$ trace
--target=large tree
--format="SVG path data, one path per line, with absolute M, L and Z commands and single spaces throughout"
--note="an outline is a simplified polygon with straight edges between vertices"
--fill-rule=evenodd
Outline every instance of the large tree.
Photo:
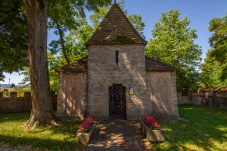
M 27 23 L 25 14 L 23 11 L 24 2 L 21 0 L 2 0 L 0 4 L 0 53 L 1 51 L 0 60 L 0 81 L 4 79 L 3 71 L 4 72 L 8 72 L 10 73 L 14 71 L 18 71 L 17 72 L 25 66 L 28 66 L 27 47 L 28 47 L 27 43 L 28 39 L 27 35 Z
M 188 28 L 190 21 L 185 15 L 180 21 L 179 16 L 180 14 L 178 10 L 171 9 L 168 13 L 162 13 L 162 17 L 161 17 L 159 22 L 156 22 L 152 31 L 152 37 L 149 42 L 146 48 L 145 55 L 146 55 L 163 62 L 171 65 L 177 68 L 177 88 L 188 88 L 192 87 L 194 88 L 197 84 L 199 72 L 198 74 L 197 70 L 199 67 L 201 59 L 201 55 L 202 51 L 200 46 L 194 43 L 194 39 L 197 39 L 196 30 Z
M 48 11 L 50 0 L 26 0 L 25 8 L 27 17 L 28 25 L 28 39 L 29 45 L 28 49 L 30 72 L 31 85 L 32 101 L 32 109 L 29 121 L 27 123 L 26 127 L 35 127 L 39 125 L 46 124 L 56 124 L 56 118 L 54 112 L 50 94 L 50 90 L 48 70 L 47 55 L 47 27 Z
M 213 33 L 209 40 L 211 46 L 211 50 L 210 54 L 215 60 L 219 62 L 222 68 L 221 69 L 221 80 L 223 80 L 227 79 L 227 16 L 220 18 L 213 18 L 210 22 L 209 30 Z
M 32 109 L 30 118 L 27 123 L 27 127 L 36 127 L 37 125 L 48 124 L 56 124 L 56 117 L 54 113 L 50 95 L 50 89 L 48 68 L 47 57 L 47 33 L 48 11 L 50 2 L 59 4 L 57 8 L 55 13 L 61 13 L 61 8 L 64 7 L 64 9 L 71 9 L 71 7 L 66 7 L 62 5 L 66 5 L 65 4 L 69 6 L 74 5 L 81 9 L 87 9 L 89 10 L 96 9 L 97 6 L 105 4 L 109 2 L 110 4 L 111 0 L 100 0 L 102 1 L 86 0 L 83 1 L 79 0 L 72 0 L 67 3 L 63 0 L 52 0 L 54 1 L 46 0 L 26 0 L 25 8 L 27 17 L 28 25 L 28 39 L 29 45 L 28 49 L 29 59 L 31 85 L 32 99 Z M 58 25 L 61 25 L 60 18 L 59 17 L 56 24 L 58 30 Z M 70 16 L 73 14 L 69 14 L 65 14 Z M 65 17 L 61 19 L 66 19 Z M 64 29 L 64 23 L 63 25 Z

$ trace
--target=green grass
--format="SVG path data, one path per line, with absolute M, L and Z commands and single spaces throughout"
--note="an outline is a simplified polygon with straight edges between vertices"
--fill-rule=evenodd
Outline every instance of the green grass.
M 227 151 L 227 110 L 207 108 L 208 107 L 188 106 L 179 106 L 179 113 L 182 118 L 186 119 L 186 121 L 164 121 L 160 122 L 162 127 L 166 132 L 166 141 L 162 143 L 155 144 L 154 147 L 155 150 L 166 151 L 186 151 L 190 150 L 203 151 Z M 27 130 L 22 128 L 22 126 L 29 118 L 30 113 L 19 113 L 15 114 L 0 114 L 0 146 L 13 147 L 26 150 L 41 150 L 68 151 L 83 150 L 83 148 L 78 142 L 76 138 L 76 132 L 81 121 L 65 121 L 61 122 L 61 126 L 53 127 L 40 127 L 33 130 Z
M 31 150 L 52 150 L 56 151 L 60 150 L 63 151 L 68 151 L 83 150 L 82 146 L 79 144 L 76 138 L 76 132 L 78 128 L 78 125 L 82 122 L 78 121 L 73 121 L 69 122 L 65 121 L 62 121 L 60 126 L 52 127 L 39 127 L 33 130 L 27 130 L 22 127 L 22 126 L 29 118 L 30 113 L 19 113 L 15 114 L 0 114 L 0 146 L 7 147 L 15 147 L 20 149 Z
M 176 151 L 194 150 L 205 151 L 227 151 L 227 110 L 209 108 L 205 107 L 193 106 L 180 106 L 179 111 L 180 117 L 184 118 L 187 121 L 171 121 L 173 122 L 167 121 L 161 122 L 162 127 L 166 130 L 166 141 L 155 146 L 155 150 L 167 151 L 171 151 L 169 150 Z

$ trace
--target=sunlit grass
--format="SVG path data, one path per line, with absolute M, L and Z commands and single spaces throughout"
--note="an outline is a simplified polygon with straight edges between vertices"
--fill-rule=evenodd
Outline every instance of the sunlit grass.
M 154 150 L 167 151 L 185 151 L 189 150 L 198 151 L 222 151 L 227 150 L 227 110 L 208 108 L 209 107 L 189 106 L 179 106 L 179 115 L 187 121 L 160 121 L 162 127 L 166 132 L 166 140 L 165 142 L 154 145 Z M 15 114 L 0 114 L 0 146 L 4 147 L 13 147 L 26 150 L 39 150 L 47 151 L 45 150 L 62 151 L 82 151 L 83 149 L 76 139 L 76 132 L 81 121 L 63 121 L 60 126 L 52 127 L 39 127 L 33 130 L 27 130 L 22 127 L 29 118 L 30 113 L 19 113 Z
M 34 150 L 63 150 L 61 151 L 69 150 L 67 151 L 76 150 L 83 150 L 82 146 L 77 142 L 76 135 L 75 135 L 78 128 L 78 125 L 82 122 L 78 121 L 74 121 L 66 122 L 68 121 L 61 122 L 61 125 L 54 127 L 39 127 L 35 129 L 32 130 L 24 129 L 23 126 L 29 118 L 30 113 L 18 113 L 16 114 L 0 114 L 0 141 L 2 145 L 1 146 L 21 148 L 21 149 Z
M 227 150 L 227 110 L 219 109 L 215 109 L 206 107 L 192 106 L 179 106 L 179 113 L 182 118 L 186 119 L 186 121 L 161 121 L 162 126 L 166 131 L 166 141 L 155 146 L 155 150 L 167 151 L 171 151 L 169 150 L 176 151 L 192 150 L 207 151 L 220 151 Z

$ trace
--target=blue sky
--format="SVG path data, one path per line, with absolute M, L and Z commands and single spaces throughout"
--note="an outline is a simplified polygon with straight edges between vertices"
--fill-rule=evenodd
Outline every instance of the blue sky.
M 159 21 L 163 12 L 167 12 L 171 9 L 178 9 L 180 13 L 180 19 L 186 15 L 191 22 L 189 26 L 191 29 L 195 29 L 198 37 L 195 41 L 195 43 L 201 46 L 203 53 L 202 58 L 205 58 L 207 50 L 210 48 L 208 41 L 212 33 L 208 32 L 209 23 L 212 18 L 216 18 L 223 17 L 227 15 L 227 0 L 171 0 L 125 0 L 125 9 L 129 15 L 132 14 L 137 14 L 141 15 L 145 24 L 144 34 L 148 42 L 151 37 L 151 31 L 153 28 L 155 22 Z M 18 84 L 23 78 L 23 76 L 19 76 L 16 72 L 12 74 L 5 74 L 6 78 L 5 77 L 5 82 L 0 82 L 0 83 L 4 83 L 8 84 L 10 79 L 10 83 Z M 54 38 L 53 33 L 49 32 L 48 35 L 48 41 Z

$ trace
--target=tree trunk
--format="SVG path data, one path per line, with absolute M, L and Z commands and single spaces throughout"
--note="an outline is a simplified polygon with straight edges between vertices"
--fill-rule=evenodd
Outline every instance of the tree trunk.
M 63 55 L 68 65 L 69 63 L 70 65 L 70 61 L 66 53 L 64 41 L 64 38 L 63 33 L 61 29 L 59 24 L 56 22 L 58 31 L 59 32 L 60 38 L 62 49 Z
M 25 127 L 30 127 L 32 128 L 40 125 L 49 124 L 55 125 L 57 119 L 54 113 L 52 99 L 51 101 L 50 89 L 48 69 L 47 54 L 47 24 L 48 12 L 49 0 L 26 0 L 25 6 L 28 24 L 28 40 L 29 44 L 28 51 L 30 65 L 31 92 L 32 96 L 32 108 L 30 118 L 27 123 Z

